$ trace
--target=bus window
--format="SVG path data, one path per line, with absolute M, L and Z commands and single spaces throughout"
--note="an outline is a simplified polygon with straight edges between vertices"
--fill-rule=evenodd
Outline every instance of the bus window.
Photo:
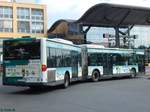
M 103 54 L 101 53 L 92 53 L 94 54 L 89 54 L 88 57 L 88 65 L 91 66 L 101 66 L 103 63 Z
M 47 48 L 47 67 L 50 67 L 48 68 L 53 67 L 51 68 L 56 67 L 56 62 L 55 49 L 53 48 Z
M 40 40 L 36 40 L 32 39 L 34 40 L 13 40 L 9 42 L 10 41 L 6 41 L 6 43 L 4 40 L 4 47 L 5 45 L 3 52 L 4 50 L 4 60 L 13 60 L 28 59 L 40 59 Z
M 113 54 L 113 58 L 112 56 L 113 62 L 112 60 L 113 64 L 114 65 L 128 65 L 128 56 L 123 54 Z

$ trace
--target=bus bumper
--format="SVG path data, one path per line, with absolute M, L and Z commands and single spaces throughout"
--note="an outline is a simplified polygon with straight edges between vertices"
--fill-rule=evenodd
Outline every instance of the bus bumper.
M 3 78 L 3 85 L 14 86 L 37 86 L 41 85 L 42 86 L 43 85 L 44 87 L 45 83 L 41 82 L 27 82 L 24 80 L 22 80 L 24 79 L 20 77 L 19 79 L 18 77 L 16 78 L 17 77 L 11 78 L 13 77 L 8 78 L 10 77 L 7 77 Z
M 22 78 L 15 78 L 17 77 L 14 78 L 10 77 L 12 78 L 7 78 L 9 77 L 5 78 L 7 77 L 3 78 L 3 85 L 14 86 L 28 86 L 26 87 L 33 86 L 53 86 L 60 85 L 64 83 L 64 80 L 55 81 L 49 82 L 27 82 Z

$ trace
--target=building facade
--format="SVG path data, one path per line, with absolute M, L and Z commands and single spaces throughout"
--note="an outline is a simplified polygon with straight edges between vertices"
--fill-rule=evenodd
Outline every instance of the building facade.
M 82 32 L 81 34 L 80 28 L 78 24 L 76 24 L 74 20 L 61 20 L 63 19 L 56 21 L 49 29 L 47 33 L 48 33 L 48 38 L 60 38 L 65 39 L 71 41 L 75 44 L 82 44 L 84 41 L 84 36 Z
M 46 6 L 44 5 L 36 4 L 32 3 L 28 3 L 14 2 L 9 2 L 5 0 L 1 0 L 0 3 L 0 39 L 12 38 L 16 38 L 25 36 L 38 37 L 46 37 L 47 35 L 47 17 Z
M 11 38 L 17 38 L 29 36 L 30 37 L 47 37 L 47 16 L 46 5 L 35 4 L 34 1 L 35 0 L 0 0 L 0 65 L 3 59 L 2 54 L 2 48 L 3 40 Z

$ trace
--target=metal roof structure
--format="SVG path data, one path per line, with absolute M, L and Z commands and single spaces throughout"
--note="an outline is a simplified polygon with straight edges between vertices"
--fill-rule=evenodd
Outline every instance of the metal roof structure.
M 56 29 L 57 26 L 63 22 L 65 22 L 69 24 L 70 23 L 71 24 L 76 22 L 76 20 L 65 19 L 61 19 L 57 21 L 48 29 L 47 33 L 48 32 L 51 32 Z
M 125 27 L 133 25 L 150 25 L 150 8 L 144 7 L 131 6 L 125 5 L 112 4 L 106 3 L 102 3 L 94 6 L 89 9 L 77 20 L 71 20 L 73 21 L 67 20 L 59 20 L 55 22 L 49 30 L 50 30 L 54 29 L 57 25 L 63 21 L 65 21 L 69 23 L 75 23 L 80 24 L 84 26 L 89 26 L 106 27 Z
M 130 31 L 133 27 L 135 25 L 150 25 L 150 8 L 145 7 L 141 7 L 124 5 L 113 4 L 105 3 L 100 3 L 90 8 L 77 20 L 60 20 L 56 21 L 48 31 L 48 33 L 50 33 L 54 31 L 55 29 L 57 30 L 61 26 L 61 30 L 63 30 L 62 26 L 60 24 L 64 21 L 67 25 L 67 29 L 69 32 L 69 29 L 74 28 L 73 32 L 74 31 L 78 31 L 83 33 L 84 35 L 84 40 L 86 44 L 86 35 L 90 28 L 93 27 L 111 27 L 115 29 L 115 33 L 116 47 L 119 47 L 120 45 L 120 34 L 122 35 L 126 35 L 130 36 Z M 125 28 L 128 29 L 124 32 L 121 31 L 120 28 Z M 83 29 L 84 26 L 89 26 L 85 29 Z M 69 27 L 69 26 L 73 26 L 74 27 Z M 79 29 L 74 29 L 77 28 Z M 78 27 L 75 27 L 76 26 Z
M 131 25 L 150 25 L 150 8 L 143 7 L 139 7 L 124 5 L 120 5 L 104 3 L 100 3 L 102 4 L 98 4 L 92 7 L 84 13 L 82 17 L 78 20 L 77 19 L 77 23 L 79 23 L 85 26 L 98 26 L 111 27 L 117 27 L 115 26 L 124 27 Z

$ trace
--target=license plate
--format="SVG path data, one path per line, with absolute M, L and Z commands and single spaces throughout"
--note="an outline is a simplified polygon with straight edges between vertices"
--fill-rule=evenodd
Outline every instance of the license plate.
M 38 78 L 36 77 L 26 77 L 25 80 L 26 78 L 26 82 L 38 82 Z

